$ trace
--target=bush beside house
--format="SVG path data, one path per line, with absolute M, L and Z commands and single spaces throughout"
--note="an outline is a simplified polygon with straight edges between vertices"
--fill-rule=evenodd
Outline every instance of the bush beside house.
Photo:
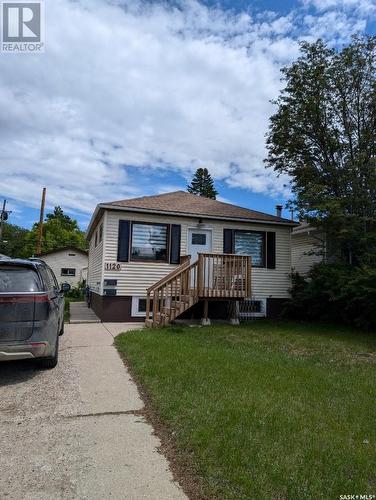
M 339 322 L 369 329 L 376 327 L 376 269 L 369 267 L 358 267 L 342 264 L 328 264 L 322 263 L 313 266 L 305 277 L 295 272 L 292 279 L 293 283 L 291 291 L 291 299 L 288 303 L 285 311 L 287 316 L 297 319 L 320 320 Z

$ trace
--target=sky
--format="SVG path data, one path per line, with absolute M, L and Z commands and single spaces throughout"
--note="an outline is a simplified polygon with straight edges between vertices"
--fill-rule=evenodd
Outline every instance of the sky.
M 289 178 L 277 176 L 264 166 L 265 142 L 269 118 L 275 110 L 273 103 L 282 87 L 280 69 L 298 57 L 300 41 L 322 38 L 331 46 L 342 47 L 356 33 L 376 34 L 376 0 L 173 0 L 45 0 L 45 52 L 41 54 L 0 54 L 0 197 L 8 199 L 8 208 L 13 211 L 8 222 L 27 227 L 37 221 L 42 187 L 47 187 L 47 210 L 58 204 L 85 228 L 97 203 L 185 189 L 197 167 L 207 167 L 214 178 L 220 200 L 271 213 L 276 204 L 285 204 L 290 195 Z

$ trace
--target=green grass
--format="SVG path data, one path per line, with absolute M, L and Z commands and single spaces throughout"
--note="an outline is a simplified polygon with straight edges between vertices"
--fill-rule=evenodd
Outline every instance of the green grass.
M 125 357 L 137 379 L 143 384 L 158 415 L 174 434 L 177 447 L 188 456 L 204 485 L 205 496 L 229 499 L 331 499 L 346 494 L 376 494 L 376 336 L 338 327 L 309 324 L 260 322 L 234 327 L 225 325 L 201 328 L 177 327 L 129 332 L 117 337 L 116 346 Z

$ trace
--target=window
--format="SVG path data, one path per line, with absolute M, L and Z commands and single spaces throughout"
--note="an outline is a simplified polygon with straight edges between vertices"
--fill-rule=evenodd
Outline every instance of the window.
M 167 242 L 168 230 L 166 224 L 133 223 L 132 226 L 132 237 L 131 256 L 132 260 L 167 261 Z
M 52 270 L 48 267 L 46 267 L 46 270 L 48 278 L 48 283 L 49 289 L 54 289 L 52 288 L 58 289 L 58 284 L 55 276 Z
M 0 268 L 0 292 L 35 292 L 40 290 L 39 279 L 37 273 L 33 270 L 29 268 L 15 266 L 13 267 L 9 266 L 5 266 Z
M 94 246 L 96 247 L 98 244 L 98 231 L 96 231 L 95 234 L 95 241 Z
M 69 276 L 71 277 L 76 275 L 76 269 L 74 268 L 62 268 L 61 271 L 61 276 Z
M 206 234 L 202 233 L 192 233 L 192 244 L 195 245 L 206 245 Z
M 245 320 L 260 317 L 266 317 L 266 299 L 245 299 L 244 301 L 240 301 L 238 304 L 239 309 L 238 313 L 239 315 L 239 319 Z
M 234 231 L 234 253 L 240 255 L 248 255 L 252 257 L 252 265 L 256 267 L 265 267 L 265 233 L 261 232 L 248 231 L 238 230 Z
M 146 299 L 142 298 L 140 298 L 138 304 L 138 311 L 141 312 L 146 313 Z
M 103 223 L 102 223 L 99 228 L 99 243 L 102 242 L 103 238 Z
M 132 308 L 131 315 L 134 317 L 145 317 L 146 315 L 146 309 L 147 299 L 142 297 L 132 297 Z M 153 302 L 151 299 L 150 304 L 150 317 L 152 314 L 153 306 Z

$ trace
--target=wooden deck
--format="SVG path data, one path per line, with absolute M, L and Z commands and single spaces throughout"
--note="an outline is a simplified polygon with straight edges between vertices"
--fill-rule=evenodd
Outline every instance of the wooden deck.
M 206 315 L 207 311 L 208 301 L 215 300 L 242 300 L 251 295 L 251 257 L 247 256 L 228 254 L 202 253 L 195 262 L 191 263 L 189 257 L 177 268 L 147 290 L 147 307 L 145 325 L 150 326 L 156 326 L 168 324 L 199 301 L 204 300 Z

